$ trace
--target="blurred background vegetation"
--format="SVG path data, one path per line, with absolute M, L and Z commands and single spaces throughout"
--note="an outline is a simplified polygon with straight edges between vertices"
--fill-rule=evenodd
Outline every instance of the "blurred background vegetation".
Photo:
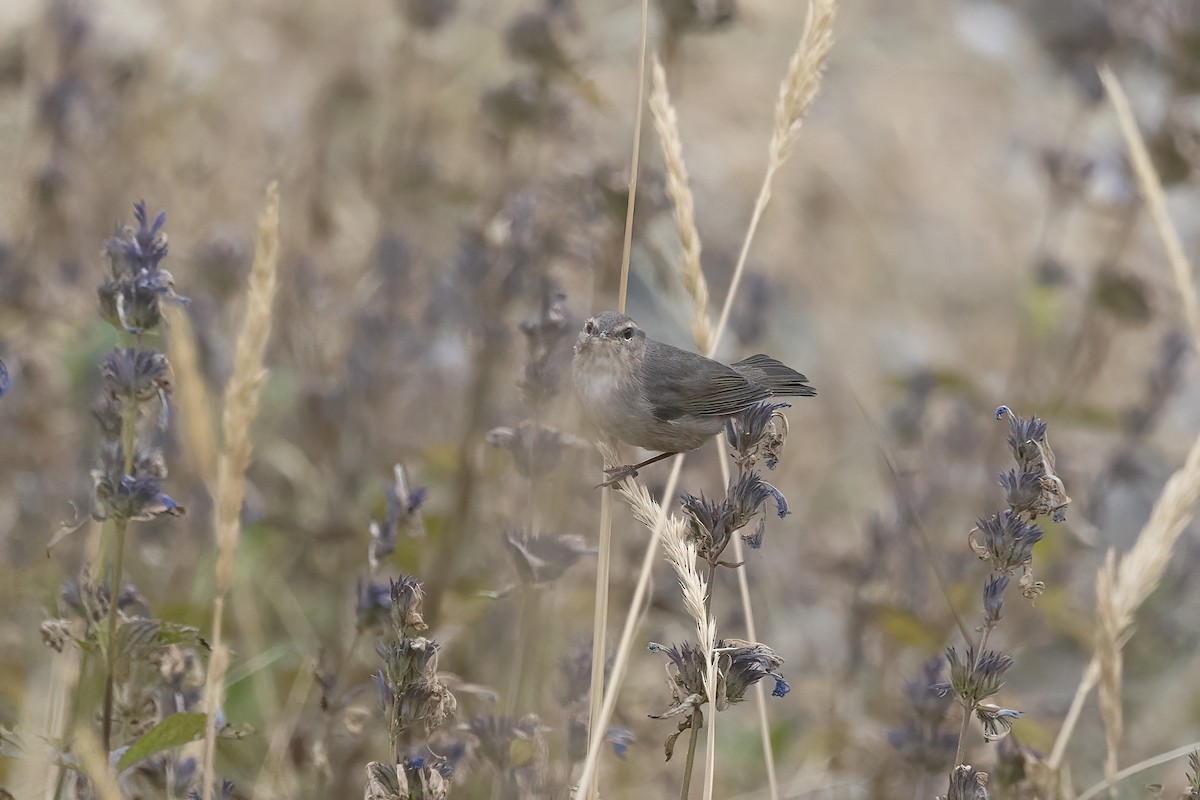
M 262 796 L 357 796 L 366 762 L 387 757 L 374 694 L 355 695 L 359 725 L 320 710 L 320 690 L 296 691 L 315 664 L 337 665 L 341 690 L 367 686 L 376 662 L 369 636 L 356 636 L 355 586 L 366 577 L 369 521 L 381 518 L 394 463 L 425 490 L 422 538 L 404 535 L 383 572 L 414 574 L 427 585 L 426 620 L 442 645 L 441 668 L 459 676 L 459 721 L 502 710 L 517 647 L 535 676 L 517 713 L 535 712 L 561 741 L 559 664 L 591 629 L 591 559 L 545 590 L 536 644 L 515 641 L 518 596 L 490 597 L 519 579 L 503 541 L 536 510 L 543 529 L 596 536 L 598 458 L 584 445 L 532 487 L 485 434 L 523 419 L 524 322 L 553 302 L 568 309 L 567 345 L 588 313 L 615 306 L 636 79 L 639 6 L 607 0 L 366 0 L 174 4 L 9 0 L 0 10 L 0 350 L 13 381 L 0 406 L 0 723 L 37 743 L 65 668 L 37 634 L 94 546 L 97 526 L 86 525 L 46 554 L 52 532 L 90 505 L 99 363 L 117 337 L 95 314 L 104 243 L 138 198 L 167 211 L 175 289 L 192 300 L 168 334 L 195 338 L 199 384 L 175 389 L 210 401 L 173 409 L 167 436 L 170 491 L 188 515 L 134 527 L 126 572 L 158 616 L 208 629 L 213 575 L 211 500 L 216 401 L 228 376 L 264 185 L 280 180 L 283 262 L 227 637 L 234 651 L 225 714 L 247 734 L 218 748 L 218 770 L 249 797 L 272 737 L 285 736 L 284 773 Z M 1036 554 L 1047 590 L 1035 605 L 1009 600 L 1002 646 L 1017 659 L 1000 701 L 1025 713 L 1016 730 L 1022 744 L 1048 750 L 1091 650 L 1095 575 L 1107 548 L 1127 549 L 1200 427 L 1200 380 L 1161 247 L 1147 219 L 1095 67 L 1108 62 L 1129 91 L 1189 253 L 1195 253 L 1200 152 L 1200 7 L 1189 1 L 864 0 L 841 8 L 828 74 L 754 247 L 723 358 L 766 351 L 808 374 L 821 394 L 790 409 L 788 450 L 773 478 L 793 507 L 747 564 L 762 639 L 783 656 L 792 694 L 769 705 L 780 776 L 794 797 L 930 796 L 943 788 L 952 753 L 928 775 L 892 745 L 909 712 L 904 684 L 958 635 L 915 528 L 928 530 L 957 608 L 974 620 L 984 571 L 965 544 L 974 520 L 1002 506 L 995 475 L 1008 464 L 997 404 L 1048 420 L 1061 476 L 1074 500 L 1070 522 L 1050 527 Z M 664 58 L 680 123 L 713 297 L 722 300 L 761 177 L 776 90 L 804 23 L 801 3 L 664 0 L 651 13 L 651 41 Z M 1187 534 L 1127 649 L 1125 764 L 1200 737 L 1199 543 Z M 689 303 L 672 271 L 679 251 L 653 134 L 646 126 L 629 309 L 651 335 L 687 347 Z M 645 717 L 666 707 L 660 659 L 637 650 L 617 718 L 638 740 L 606 769 L 610 797 L 651 798 L 675 793 L 681 765 L 662 766 L 661 742 L 674 725 Z M 751 704 L 722 716 L 717 797 L 753 792 L 764 784 Z M 679 642 L 690 632 L 665 564 L 640 639 Z M 646 533 L 618 506 L 613 609 L 622 616 Z M 1067 758 L 1081 786 L 1102 776 L 1103 734 L 1091 703 Z M 18 797 L 40 797 L 43 763 L 0 757 L 0 782 Z M 682 487 L 715 492 L 719 482 L 711 446 L 687 461 Z M 587 440 L 564 384 L 541 420 Z M 724 632 L 742 636 L 732 576 L 721 576 L 715 612 Z M 465 762 L 452 796 L 488 797 L 489 773 L 480 760 Z M 1177 792 L 1184 769 L 1177 763 L 1147 776 Z M 977 744 L 971 763 L 994 765 L 997 746 Z M 660 489 L 666 468 L 643 474 Z

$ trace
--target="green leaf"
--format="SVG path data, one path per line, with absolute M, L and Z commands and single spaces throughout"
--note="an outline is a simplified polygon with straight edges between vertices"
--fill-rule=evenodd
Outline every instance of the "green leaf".
M 206 715 L 202 713 L 178 713 L 166 717 L 135 741 L 122 755 L 118 763 L 118 769 L 123 770 L 149 756 L 164 750 L 189 743 L 199 738 L 204 732 L 206 721 Z

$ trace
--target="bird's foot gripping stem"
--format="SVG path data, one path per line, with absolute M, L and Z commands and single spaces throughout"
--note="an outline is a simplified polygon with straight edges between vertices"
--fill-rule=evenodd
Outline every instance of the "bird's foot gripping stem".
M 628 478 L 633 478 L 638 476 L 638 467 L 642 465 L 624 465 L 622 466 L 608 468 L 604 470 L 607 477 L 605 481 L 597 485 L 595 488 L 611 487 Z

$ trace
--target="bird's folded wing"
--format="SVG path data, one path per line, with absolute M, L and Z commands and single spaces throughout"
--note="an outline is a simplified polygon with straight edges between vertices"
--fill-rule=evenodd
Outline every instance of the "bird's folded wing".
M 643 385 L 646 389 L 646 397 L 657 419 L 666 421 L 685 416 L 726 416 L 737 413 L 770 396 L 769 389 L 750 380 L 730 367 L 699 355 L 657 342 L 649 341 L 647 357 L 643 363 Z

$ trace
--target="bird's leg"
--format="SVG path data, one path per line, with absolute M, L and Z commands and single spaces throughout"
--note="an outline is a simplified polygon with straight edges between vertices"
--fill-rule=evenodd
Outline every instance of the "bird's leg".
M 626 465 L 605 469 L 604 472 L 609 478 L 595 488 L 612 486 L 624 479 L 636 477 L 639 469 L 678 454 L 677 452 L 665 452 L 634 465 Z

